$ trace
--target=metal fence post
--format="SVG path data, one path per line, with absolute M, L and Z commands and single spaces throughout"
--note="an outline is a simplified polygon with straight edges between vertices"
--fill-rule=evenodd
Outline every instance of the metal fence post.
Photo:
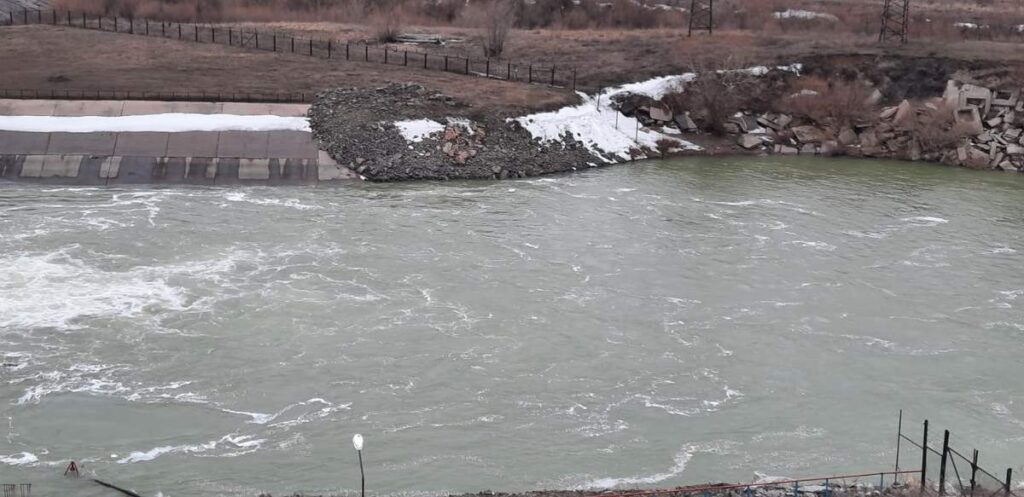
M 408 66 L 408 52 L 409 51 L 405 50 L 403 52 L 403 64 L 404 66 Z
M 488 57 L 486 60 L 485 58 L 485 77 L 489 78 L 490 76 L 490 72 L 489 67 L 490 69 L 490 62 Z
M 510 61 L 507 65 L 507 75 L 506 79 L 509 80 L 511 80 L 511 64 Z
M 444 57 L 444 71 L 448 71 L 448 57 L 446 54 Z
M 228 29 L 229 39 L 229 46 L 233 45 L 233 29 L 231 28 Z
M 899 461 L 901 444 L 902 434 L 902 410 L 900 408 L 898 418 L 898 431 L 896 449 L 896 455 L 894 475 L 894 481 L 898 482 L 899 478 Z
M 552 66 L 551 70 L 551 74 L 550 85 L 553 86 L 554 86 L 555 82 L 555 72 L 556 70 L 554 66 Z
M 945 495 L 945 483 L 946 477 L 947 457 L 949 453 L 949 439 L 950 433 L 948 429 L 944 431 L 943 446 L 940 463 L 939 482 L 939 495 Z
M 973 452 L 971 464 L 970 496 L 973 497 L 976 484 L 976 475 L 978 467 L 978 457 L 979 453 L 977 449 L 974 449 Z
M 384 62 L 383 62 L 386 66 L 388 63 L 388 48 L 385 46 L 383 50 L 384 50 Z
M 346 42 L 345 49 L 345 57 L 346 61 L 350 60 L 350 44 L 347 40 Z
M 1007 469 L 1006 473 L 1005 488 L 1005 496 L 1011 496 L 1012 472 L 1012 467 Z
M 199 42 L 199 32 L 198 25 L 194 25 L 194 32 L 195 42 Z
M 254 31 L 255 44 L 255 48 L 258 49 L 259 49 L 259 33 L 258 31 Z
M 25 9 L 23 9 L 23 16 L 24 24 L 27 25 L 28 25 L 28 12 L 27 8 Z
M 528 71 L 529 71 L 528 83 L 531 83 L 531 85 L 533 81 L 532 74 L 532 64 L 529 64 L 528 67 L 529 67 Z
M 368 44 L 364 44 L 364 61 L 368 61 Z
M 311 37 L 309 40 L 309 56 L 313 56 L 313 40 Z
M 470 65 L 470 59 L 467 57 L 465 61 L 465 74 L 469 75 Z
M 211 34 L 211 43 L 216 43 L 216 32 L 215 28 L 211 26 L 210 30 Z
M 423 63 L 423 68 L 426 69 L 428 68 L 428 55 L 425 51 L 423 54 L 424 58 L 423 60 L 424 64 Z
M 180 41 L 182 38 L 182 26 L 179 22 L 178 27 L 178 37 Z
M 799 482 L 794 482 L 793 493 L 793 497 L 799 497 Z
M 327 57 L 329 60 L 332 56 L 332 40 L 328 40 L 327 43 Z
M 922 444 L 921 482 L 921 491 L 923 492 L 926 488 L 927 466 L 928 444 L 928 420 L 924 420 L 924 424 Z
M 114 32 L 118 32 L 119 31 L 118 24 L 118 18 L 115 14 L 114 19 Z
M 824 497 L 830 497 L 830 490 L 829 479 L 825 479 L 824 492 Z
M 134 22 L 133 17 L 129 17 L 130 26 L 129 31 L 130 34 L 134 34 Z
M 276 53 L 277 41 L 276 33 L 273 33 L 275 34 L 272 34 L 272 51 Z M 291 42 L 294 43 L 294 37 Z

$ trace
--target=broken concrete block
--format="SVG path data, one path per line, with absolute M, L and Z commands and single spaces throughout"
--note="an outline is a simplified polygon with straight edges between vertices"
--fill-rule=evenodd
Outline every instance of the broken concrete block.
M 896 111 L 893 117 L 893 122 L 897 124 L 901 124 L 905 122 L 911 115 L 912 107 L 908 100 L 903 100 L 897 107 Z
M 990 128 L 994 128 L 1002 124 L 1003 121 L 1001 117 L 996 117 L 985 121 L 986 126 Z
M 792 123 L 793 119 L 791 116 L 784 114 L 780 114 L 776 120 L 776 124 L 781 128 L 786 128 Z
M 849 146 L 858 143 L 858 138 L 856 132 L 852 129 L 848 127 L 843 127 L 840 131 L 838 137 L 838 144 L 845 146 Z
M 1015 107 L 1018 101 L 1019 94 L 1019 90 L 1013 90 L 1011 91 L 995 91 L 992 100 L 992 106 L 999 107 Z
M 865 100 L 863 105 L 869 106 L 873 106 L 879 104 L 882 100 L 883 96 L 881 92 L 876 88 L 872 92 Z
M 697 126 L 694 121 L 690 118 L 688 112 L 683 114 L 678 114 L 673 117 L 673 120 L 677 126 L 681 131 L 697 131 Z
M 958 126 L 962 127 L 964 131 L 974 136 L 980 135 L 984 130 L 981 120 L 978 107 L 960 107 L 955 113 L 955 120 Z
M 1024 155 L 1024 146 L 1016 144 L 1008 144 L 1006 148 L 1006 155 Z
M 965 166 L 979 169 L 988 167 L 990 160 L 988 154 L 976 148 L 971 147 L 968 151 L 967 158 L 964 162 Z
M 793 133 L 798 142 L 805 143 L 813 142 L 816 143 L 820 143 L 826 139 L 825 134 L 822 130 L 814 126 L 807 125 L 805 126 L 800 126 L 792 128 Z
M 666 108 L 658 107 L 656 106 L 649 109 L 649 114 L 651 118 L 655 120 L 660 121 L 668 122 L 673 120 L 673 116 L 672 111 Z
M 749 150 L 760 147 L 763 143 L 763 139 L 761 136 L 748 134 L 744 134 L 739 136 L 737 140 L 737 144 L 743 148 Z

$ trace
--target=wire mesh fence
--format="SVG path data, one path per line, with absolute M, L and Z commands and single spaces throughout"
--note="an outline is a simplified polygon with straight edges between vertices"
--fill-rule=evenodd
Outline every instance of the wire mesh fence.
M 480 58 L 397 48 L 386 44 L 372 44 L 367 42 L 296 36 L 292 34 L 197 23 L 184 23 L 89 14 L 84 12 L 26 9 L 19 12 L 11 11 L 0 21 L 0 25 L 49 25 L 71 27 L 145 36 L 153 36 L 197 43 L 210 43 L 278 53 L 286 53 L 331 60 L 372 63 L 426 70 L 432 70 L 522 83 L 547 85 L 577 90 L 576 68 L 545 64 L 534 64 L 501 59 Z
M 928 419 L 923 422 L 920 433 L 914 434 L 909 427 L 902 425 L 902 411 L 900 417 L 897 452 L 897 471 L 901 462 L 901 455 L 906 455 L 904 461 L 909 464 L 920 464 L 920 474 L 918 480 L 922 489 L 929 487 L 941 496 L 952 495 L 963 497 L 1024 497 L 1019 490 L 1014 490 L 1012 482 L 1012 467 L 1002 472 L 983 467 L 980 462 L 978 449 L 966 447 L 967 443 L 953 438 L 949 429 L 939 432 L 929 425 Z M 915 456 L 920 460 L 914 463 Z

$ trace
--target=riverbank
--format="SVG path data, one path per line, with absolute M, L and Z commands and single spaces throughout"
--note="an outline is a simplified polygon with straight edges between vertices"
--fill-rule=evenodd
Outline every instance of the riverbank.
M 932 162 L 978 169 L 1018 172 L 1024 169 L 1024 104 L 1017 79 L 1009 68 L 932 58 L 813 57 L 794 64 L 773 67 L 753 66 L 738 61 L 705 63 L 692 72 L 608 88 L 593 95 L 580 94 L 581 103 L 548 112 L 521 115 L 505 114 L 467 105 L 456 98 L 415 85 L 392 85 L 372 90 L 352 89 L 323 92 L 310 108 L 311 126 L 322 147 L 338 162 L 370 181 L 385 181 L 516 178 L 577 170 L 643 159 L 690 155 L 771 154 L 864 157 Z

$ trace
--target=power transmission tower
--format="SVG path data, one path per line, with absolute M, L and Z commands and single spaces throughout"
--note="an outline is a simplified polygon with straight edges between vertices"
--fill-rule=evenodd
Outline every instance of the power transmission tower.
M 897 40 L 901 43 L 906 43 L 907 38 L 909 15 L 909 4 L 910 0 L 885 0 L 883 5 L 881 28 L 879 38 L 879 42 L 885 42 L 891 40 Z
M 698 31 L 705 30 L 710 34 L 713 32 L 713 0 L 691 0 L 689 23 L 688 36 L 692 36 L 694 30 Z

